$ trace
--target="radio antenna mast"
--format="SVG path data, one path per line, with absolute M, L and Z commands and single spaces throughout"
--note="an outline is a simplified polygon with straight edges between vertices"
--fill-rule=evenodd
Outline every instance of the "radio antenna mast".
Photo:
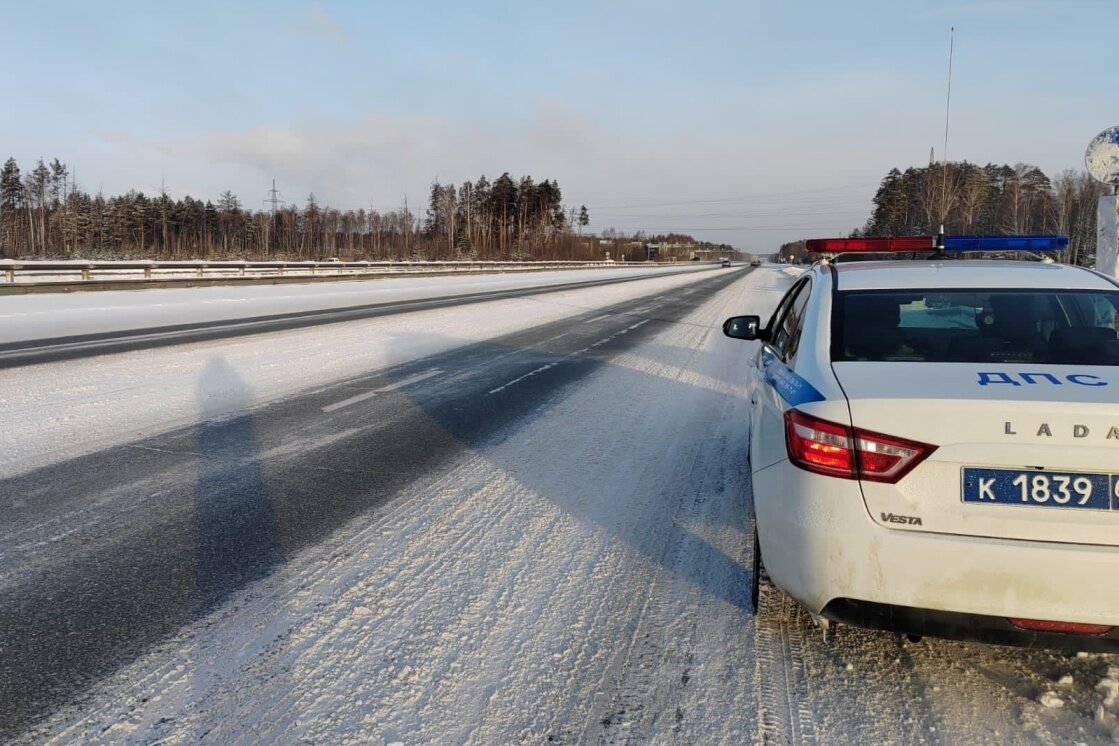
M 942 154 L 942 189 L 941 222 L 940 232 L 943 233 L 944 229 L 943 224 L 946 220 L 948 211 L 947 192 L 948 170 L 948 139 L 949 133 L 952 68 L 954 49 L 954 25 L 950 30 L 950 44 L 948 66 L 944 143 Z

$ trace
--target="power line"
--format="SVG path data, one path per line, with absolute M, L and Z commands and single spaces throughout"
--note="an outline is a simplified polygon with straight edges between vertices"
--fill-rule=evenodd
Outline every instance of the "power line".
M 638 219 L 643 218 L 671 219 L 728 218 L 736 218 L 778 216 L 788 216 L 839 215 L 854 211 L 865 211 L 866 202 L 860 202 L 813 204 L 809 205 L 799 204 L 768 208 L 711 212 L 685 212 L 667 213 L 651 212 L 637 213 L 609 210 L 597 211 L 593 213 L 596 218 L 609 217 Z
M 838 196 L 828 198 L 791 200 L 779 202 L 744 204 L 728 204 L 724 203 L 714 204 L 683 205 L 677 212 L 690 212 L 706 210 L 762 212 L 780 210 L 808 209 L 806 207 L 836 207 L 863 206 L 872 200 L 868 197 Z M 669 207 L 659 208 L 655 206 L 612 207 L 596 206 L 595 212 L 621 212 L 660 210 L 669 210 Z
M 844 210 L 840 211 L 814 211 L 767 214 L 717 214 L 695 215 L 658 215 L 654 214 L 636 215 L 616 215 L 608 213 L 596 213 L 595 220 L 598 224 L 605 221 L 628 222 L 653 221 L 675 222 L 684 221 L 724 222 L 728 220 L 756 218 L 787 218 L 794 219 L 799 217 L 810 218 L 818 217 L 823 218 L 827 217 L 842 218 L 858 214 L 862 214 L 855 210 Z
M 690 233 L 718 231 L 761 231 L 784 230 L 819 229 L 842 230 L 838 227 L 842 220 L 833 220 L 825 223 L 801 222 L 790 224 L 756 225 L 722 226 L 667 226 L 645 227 L 637 229 L 649 233 L 657 233 L 666 232 L 681 233 L 685 232 Z
M 741 196 L 666 202 L 643 202 L 588 204 L 588 209 L 618 208 L 631 207 L 666 207 L 697 204 L 707 204 L 771 199 L 781 197 L 796 197 L 827 192 L 834 192 L 848 190 L 864 189 L 873 186 L 877 186 L 879 182 L 865 182 L 863 183 L 780 192 L 757 193 Z

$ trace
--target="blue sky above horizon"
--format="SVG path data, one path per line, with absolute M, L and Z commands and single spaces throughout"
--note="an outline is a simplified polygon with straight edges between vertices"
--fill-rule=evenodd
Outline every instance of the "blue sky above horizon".
M 260 207 L 273 178 L 287 199 L 302 203 L 310 193 L 339 208 L 421 206 L 433 178 L 446 183 L 509 172 L 559 180 L 567 205 L 587 204 L 594 229 L 676 230 L 762 252 L 798 237 L 847 232 L 866 220 L 877 183 L 889 168 L 927 164 L 930 146 L 941 152 L 949 26 L 957 27 L 949 159 L 1036 164 L 1051 175 L 1065 168 L 1082 169 L 1083 148 L 1097 132 L 1119 121 L 1113 38 L 1119 22 L 1119 3 L 1109 0 L 947 0 L 943 2 L 674 2 L 626 0 L 553 4 L 530 2 L 305 2 L 83 3 L 78 2 L 0 3 L 0 24 L 10 66 L 0 81 L 0 158 L 15 156 L 25 170 L 39 157 L 65 160 L 85 190 L 156 192 L 164 179 L 171 194 L 211 198 L 231 188 L 247 207 Z

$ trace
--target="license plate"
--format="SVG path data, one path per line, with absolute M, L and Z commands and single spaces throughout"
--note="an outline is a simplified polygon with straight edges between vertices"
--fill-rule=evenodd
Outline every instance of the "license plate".
M 1092 473 L 972 468 L 964 467 L 962 478 L 962 500 L 966 503 L 1014 505 L 1097 510 L 1119 510 L 1119 475 Z

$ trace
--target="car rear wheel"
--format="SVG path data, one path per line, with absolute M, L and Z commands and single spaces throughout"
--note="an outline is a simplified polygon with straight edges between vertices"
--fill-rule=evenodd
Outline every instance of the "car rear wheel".
M 770 586 L 761 556 L 757 527 L 755 518 L 751 551 L 752 557 L 751 588 L 751 608 L 756 615 L 759 611 L 759 601 L 763 586 Z

